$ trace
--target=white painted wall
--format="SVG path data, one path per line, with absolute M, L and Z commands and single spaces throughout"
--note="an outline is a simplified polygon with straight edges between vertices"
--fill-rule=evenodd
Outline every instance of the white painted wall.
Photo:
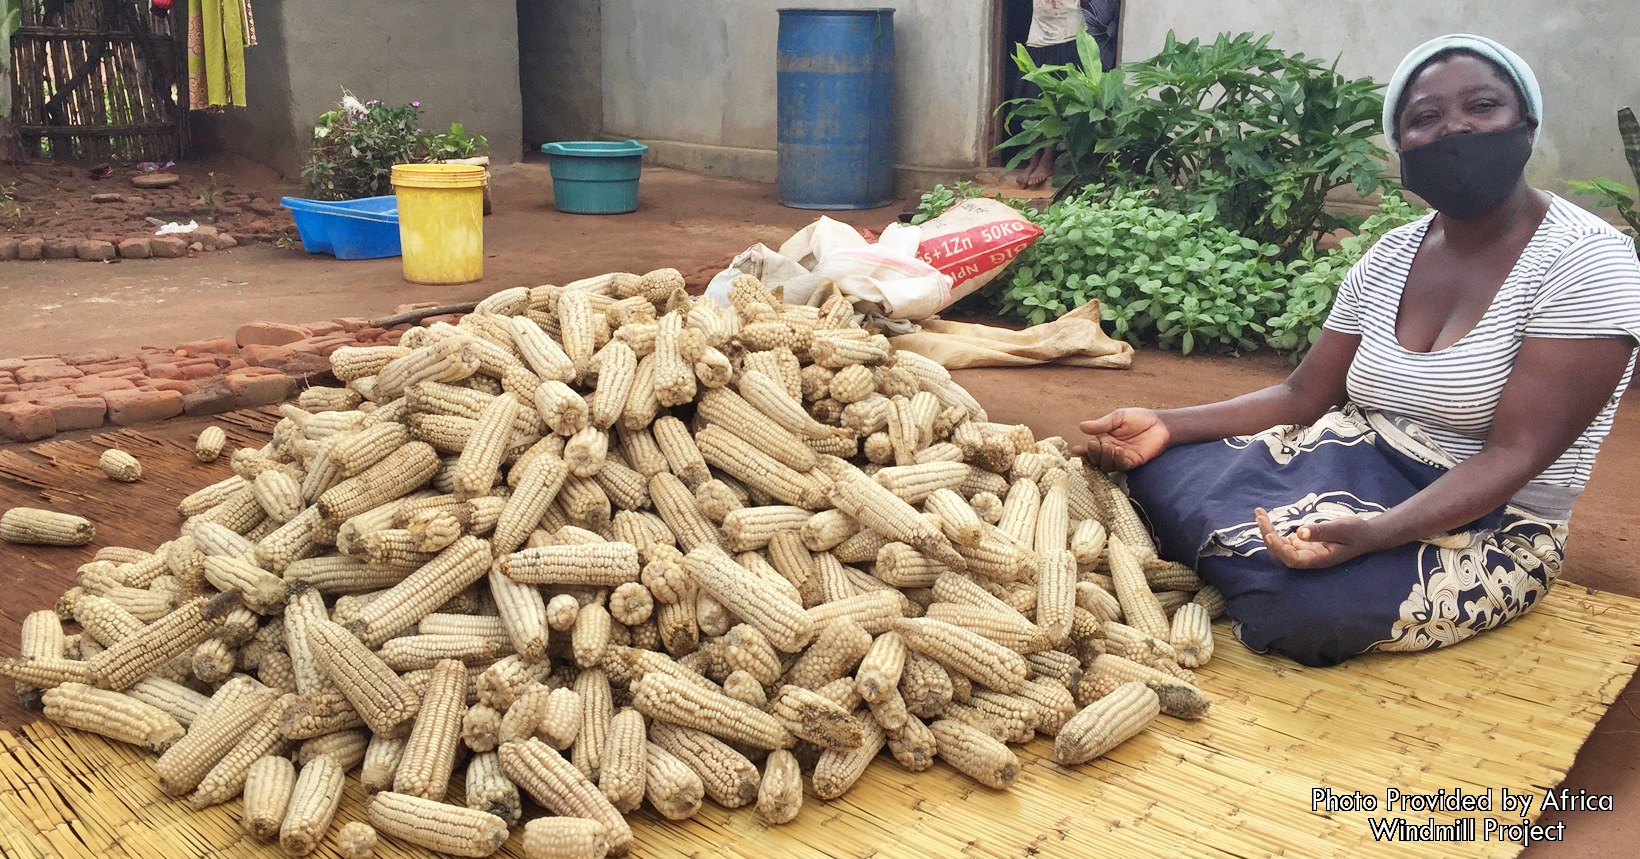
M 914 175 L 972 170 L 986 163 L 989 141 L 986 135 L 994 76 L 993 3 L 982 0 L 902 0 L 895 2 L 736 0 L 602 0 L 603 125 L 605 137 L 633 137 L 650 143 L 655 160 L 716 173 L 773 182 L 776 144 L 776 62 L 779 7 L 830 8 L 890 7 L 895 9 L 897 173 Z
M 1330 61 L 1338 57 L 1340 73 L 1353 77 L 1369 75 L 1386 84 L 1403 56 L 1423 41 L 1446 33 L 1465 32 L 1488 36 L 1512 48 L 1532 66 L 1544 93 L 1544 126 L 1526 173 L 1537 186 L 1565 195 L 1564 179 L 1584 179 L 1605 175 L 1631 184 L 1634 180 L 1622 156 L 1615 116 L 1621 106 L 1640 106 L 1640 3 L 1597 0 L 1378 0 L 1371 2 L 1314 3 L 1303 0 L 1130 0 L 1124 4 L 1120 54 L 1125 61 L 1154 56 L 1171 28 L 1180 39 L 1211 39 L 1221 32 L 1273 33 L 1272 45 Z

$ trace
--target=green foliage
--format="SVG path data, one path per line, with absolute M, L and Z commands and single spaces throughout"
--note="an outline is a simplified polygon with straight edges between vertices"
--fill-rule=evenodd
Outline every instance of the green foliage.
M 1282 270 L 1278 247 L 1235 234 L 1202 212 L 1180 213 L 1155 206 L 1140 192 L 1091 186 L 1079 196 L 1059 202 L 1033 220 L 1045 233 L 1019 256 L 1010 274 L 1002 277 L 998 307 L 1005 314 L 1035 324 L 1055 318 L 1093 298 L 1100 299 L 1103 318 L 1112 323 L 1114 335 L 1136 343 L 1150 341 L 1166 349 L 1221 351 L 1258 348 L 1265 330 L 1261 321 L 1281 311 Z
M 307 166 L 303 170 L 305 197 L 322 200 L 343 200 L 392 194 L 390 175 L 393 164 L 434 162 L 450 158 L 468 158 L 487 150 L 489 144 L 483 135 L 468 135 L 460 123 L 452 123 L 448 133 L 429 132 L 419 126 L 419 102 L 391 107 L 376 101 L 361 103 L 347 93 L 337 108 L 321 115 L 314 129 L 314 143 Z
M 13 71 L 11 67 L 12 61 L 10 42 L 11 36 L 20 28 L 21 0 L 0 0 L 0 130 L 10 123 Z
M 15 195 L 16 191 L 16 182 L 0 185 L 0 226 L 15 232 L 22 230 L 24 212 Z
M 1290 263 L 1280 260 L 1280 248 L 1236 233 L 1201 212 L 1179 212 L 1164 208 L 1145 192 L 1094 185 L 1039 212 L 1019 207 L 1044 233 L 977 296 L 998 313 L 1033 325 L 1054 319 L 1092 299 L 1100 299 L 1102 315 L 1116 337 L 1189 353 L 1193 351 L 1251 351 L 1265 346 L 1300 356 L 1315 341 L 1345 274 L 1387 231 L 1417 219 L 1422 213 L 1393 192 L 1383 195 L 1378 212 L 1361 223 L 1361 232 L 1342 241 L 1339 249 L 1323 253 L 1310 241 Z M 960 200 L 982 195 L 982 191 L 963 183 L 954 188 L 937 187 L 923 198 L 915 223 L 936 216 Z
M 1392 191 L 1381 197 L 1379 212 L 1365 219 L 1358 233 L 1342 240 L 1338 250 L 1319 253 L 1313 243 L 1306 246 L 1302 254 L 1287 265 L 1287 281 L 1281 314 L 1267 320 L 1266 343 L 1275 349 L 1301 355 L 1320 337 L 1321 329 L 1345 274 L 1363 257 L 1368 249 L 1391 230 L 1417 220 L 1424 213 Z
M 1037 201 L 1015 198 L 1005 198 L 1000 193 L 986 194 L 984 189 L 968 181 L 958 181 L 950 188 L 938 183 L 930 192 L 923 194 L 920 200 L 918 213 L 909 221 L 913 225 L 919 225 L 930 219 L 943 213 L 963 200 L 984 197 L 995 199 L 1029 216 L 1034 211 Z
M 1070 188 L 1089 183 L 1158 190 L 1158 204 L 1183 213 L 1203 213 L 1258 243 L 1279 245 L 1285 258 L 1296 257 L 1308 240 L 1342 227 L 1354 229 L 1360 221 L 1327 213 L 1322 206 L 1330 191 L 1349 185 L 1364 197 L 1389 186 L 1381 161 L 1387 155 L 1370 140 L 1381 130 L 1382 88 L 1370 78 L 1347 79 L 1319 61 L 1268 46 L 1270 37 L 1222 34 L 1214 43 L 1178 42 L 1171 33 L 1158 56 L 1101 73 L 1096 46 L 1085 32 L 1077 39 L 1084 66 L 1037 66 L 1021 48 L 1015 59 L 1024 77 L 1042 87 L 1042 96 L 1007 102 L 1022 130 L 1001 145 L 1023 147 L 1010 164 L 1017 166 L 1046 146 L 1060 146 Z
M 1630 233 L 1635 239 L 1637 252 L 1640 252 L 1640 212 L 1637 208 L 1637 199 L 1640 195 L 1640 190 L 1604 176 L 1591 181 L 1568 180 L 1567 184 L 1573 193 L 1595 198 L 1599 206 L 1615 208 L 1630 226 Z M 1618 110 L 1618 124 L 1626 158 L 1637 183 L 1640 183 L 1640 123 L 1631 109 L 1626 107 Z

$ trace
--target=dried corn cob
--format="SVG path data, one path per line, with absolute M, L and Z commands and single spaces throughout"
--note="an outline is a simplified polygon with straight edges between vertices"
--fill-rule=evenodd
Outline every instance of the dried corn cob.
M 503 769 L 510 778 L 545 807 L 564 817 L 582 817 L 594 820 L 605 825 L 611 856 L 624 856 L 630 849 L 632 837 L 630 828 L 621 815 L 583 774 L 554 750 L 540 741 L 531 740 L 502 744 L 498 755 Z
M 756 802 L 760 782 L 758 770 L 748 759 L 709 734 L 661 721 L 651 726 L 651 742 L 688 766 L 699 776 L 707 796 L 728 809 Z
M 939 757 L 985 786 L 997 789 L 1004 789 L 1011 786 L 1017 776 L 1019 765 L 1017 758 L 1007 746 L 968 724 L 951 719 L 942 719 L 932 723 L 929 728 L 934 737 Z
M 305 856 L 315 850 L 328 830 L 341 800 L 345 776 L 340 764 L 330 757 L 321 756 L 311 761 L 299 771 L 285 818 L 280 829 L 280 846 L 288 855 Z
M 90 521 L 82 517 L 34 508 L 15 507 L 7 510 L 0 518 L 0 540 L 16 544 L 36 544 L 66 546 L 84 545 L 92 540 L 95 534 L 95 528 Z
M 156 707 L 118 693 L 100 689 L 82 683 L 66 682 L 45 690 L 41 696 L 46 718 L 61 725 L 91 732 L 119 741 L 141 746 L 151 751 L 164 752 L 184 736 L 184 729 L 173 717 Z
M 289 758 L 269 755 L 258 759 L 249 767 L 244 790 L 244 810 L 240 821 L 246 832 L 257 838 L 268 839 L 278 834 L 286 815 L 297 779 L 296 771 Z
M 474 755 L 468 763 L 464 776 L 463 790 L 468 808 L 488 813 L 500 818 L 510 826 L 518 822 L 522 813 L 521 802 L 517 787 L 501 768 L 499 757 L 494 751 Z
M 325 619 L 307 624 L 307 637 L 313 658 L 376 734 L 393 735 L 408 730 L 420 707 L 419 698 L 379 657 L 342 628 Z
M 393 791 L 433 800 L 442 800 L 452 771 L 461 734 L 462 716 L 465 711 L 466 669 L 458 660 L 446 659 L 434 666 L 432 680 L 423 699 L 394 780 Z
M 1122 683 L 1113 691 L 1090 704 L 1065 723 L 1055 740 L 1055 758 L 1063 764 L 1074 765 L 1099 757 L 1139 732 L 1154 719 L 1161 709 L 1157 693 L 1138 681 Z
M 130 483 L 139 480 L 142 475 L 141 463 L 133 456 L 127 452 L 113 448 L 109 448 L 99 457 L 99 466 L 103 473 L 111 479 L 116 481 Z
M 1114 534 L 1108 539 L 1107 556 L 1110 561 L 1113 583 L 1128 624 L 1155 638 L 1166 640 L 1171 636 L 1171 628 L 1166 615 L 1146 581 L 1139 560 L 1122 539 Z

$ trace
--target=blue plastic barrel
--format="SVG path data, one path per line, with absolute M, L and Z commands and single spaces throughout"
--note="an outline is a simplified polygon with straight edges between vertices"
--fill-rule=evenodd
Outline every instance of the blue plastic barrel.
M 777 89 L 778 193 L 783 206 L 812 209 L 852 209 L 881 207 L 892 201 L 894 58 L 893 9 L 884 8 L 863 9 L 781 9 L 778 38 Z

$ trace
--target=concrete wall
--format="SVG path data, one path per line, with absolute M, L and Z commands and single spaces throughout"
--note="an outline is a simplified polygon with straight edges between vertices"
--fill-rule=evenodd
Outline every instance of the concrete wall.
M 544 142 L 598 138 L 603 126 L 603 103 L 600 24 L 601 0 L 517 0 L 520 85 L 522 90 L 523 138 L 526 149 L 534 151 Z
M 776 55 L 779 8 L 794 5 L 786 0 L 602 0 L 603 133 L 607 137 L 633 137 L 650 144 L 653 161 L 705 172 L 773 182 L 776 174 Z M 969 173 L 986 163 L 989 141 L 987 131 L 994 82 L 993 3 L 979 0 L 820 1 L 801 4 L 812 8 L 850 8 L 887 6 L 895 8 L 896 72 L 896 186 L 899 193 Z
M 521 157 L 522 133 L 516 0 L 455 0 L 451 2 L 407 4 L 398 0 L 352 0 L 343 4 L 321 0 L 259 0 L 255 6 L 259 44 L 246 50 L 248 107 L 213 116 L 195 113 L 202 148 L 214 147 L 260 161 L 292 177 L 298 173 L 307 152 L 313 121 L 340 99 L 344 87 L 362 100 L 373 98 L 396 104 L 420 101 L 425 127 L 443 130 L 453 121 L 462 122 L 468 132 L 488 136 L 494 162 L 513 162 Z
M 1482 34 L 1511 47 L 1533 67 L 1544 94 L 1544 125 L 1526 174 L 1537 186 L 1566 195 L 1562 180 L 1610 176 L 1631 184 L 1633 178 L 1623 159 L 1614 116 L 1620 107 L 1640 104 L 1640 76 L 1634 75 L 1634 57 L 1640 54 L 1640 23 L 1633 4 L 1589 2 L 1544 3 L 1539 0 L 1380 0 L 1374 3 L 1315 3 L 1302 0 L 1148 0 L 1124 3 L 1120 52 L 1125 61 L 1154 56 L 1171 28 L 1181 40 L 1198 37 L 1208 41 L 1221 32 L 1274 33 L 1274 46 L 1339 62 L 1340 73 L 1353 77 L 1369 75 L 1386 84 L 1403 56 L 1425 40 L 1454 31 Z

